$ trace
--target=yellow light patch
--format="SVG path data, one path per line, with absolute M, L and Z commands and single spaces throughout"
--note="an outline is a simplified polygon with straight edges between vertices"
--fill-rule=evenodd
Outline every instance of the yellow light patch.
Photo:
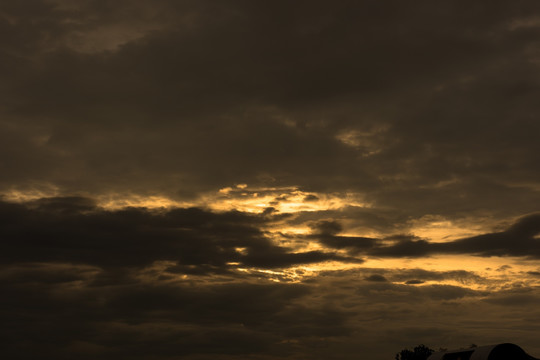
M 238 184 L 236 188 L 228 187 L 222 188 L 216 193 L 209 193 L 202 196 L 199 202 L 200 205 L 217 211 L 226 211 L 235 210 L 253 213 L 259 213 L 270 207 L 282 213 L 292 213 L 304 211 L 319 211 L 340 209 L 346 206 L 370 207 L 370 204 L 366 203 L 359 194 L 346 193 L 342 194 L 322 194 L 302 191 L 295 187 L 270 188 L 250 188 L 245 184 Z
M 346 193 L 321 194 L 303 191 L 295 187 L 264 187 L 252 188 L 245 184 L 238 184 L 206 194 L 191 202 L 181 201 L 158 195 L 147 196 L 130 194 L 104 194 L 96 197 L 98 206 L 108 209 L 118 209 L 126 207 L 142 207 L 150 209 L 158 209 L 176 207 L 202 207 L 217 211 L 228 211 L 235 210 L 261 214 L 269 208 L 278 213 L 295 213 L 342 209 L 347 206 L 369 207 L 358 194 Z M 325 271 L 345 270 L 364 267 L 383 270 L 402 269 L 421 269 L 440 272 L 463 270 L 472 272 L 490 281 L 464 283 L 454 279 L 426 282 L 431 283 L 465 286 L 474 289 L 500 289 L 521 283 L 525 286 L 540 286 L 540 277 L 533 275 L 539 271 L 538 262 L 510 257 L 480 257 L 468 255 L 434 255 L 436 256 L 410 259 L 368 258 L 361 264 L 325 261 L 307 266 L 296 266 L 278 271 L 252 268 L 236 268 L 237 271 L 265 274 L 275 281 L 298 281 Z M 427 215 L 422 218 L 410 221 L 402 231 L 436 242 L 446 242 L 461 238 L 493 231 L 493 224 L 488 217 L 464 220 L 451 220 L 435 215 Z M 271 223 L 265 228 L 266 234 L 276 245 L 283 246 L 293 253 L 313 251 L 330 251 L 348 257 L 346 250 L 327 249 L 317 241 L 307 236 L 313 232 L 307 223 L 300 223 L 296 226 L 287 224 L 285 220 Z M 18 202 L 30 201 L 46 197 L 59 196 L 59 190 L 53 186 L 41 185 L 27 190 L 13 189 L 4 194 L 4 200 Z M 155 281 L 155 274 L 164 272 L 172 263 L 157 263 L 139 276 L 147 281 Z M 367 236 L 377 238 L 380 234 L 370 232 L 369 235 L 349 230 L 339 234 L 343 236 Z M 247 248 L 239 247 L 235 249 L 239 254 L 247 255 Z M 230 262 L 229 266 L 241 266 L 239 262 Z M 178 275 L 171 274 L 171 279 L 179 279 Z
M 410 221 L 410 225 L 409 232 L 419 237 L 429 239 L 433 242 L 445 242 L 481 234 L 489 230 L 483 222 L 477 220 L 475 224 L 470 220 L 466 222 L 458 222 L 449 220 L 441 216 L 435 215 L 426 215 L 421 218 Z
M 420 269 L 428 271 L 440 272 L 463 271 L 471 272 L 487 280 L 479 282 L 470 281 L 466 282 L 461 280 L 451 279 L 431 281 L 426 281 L 426 284 L 434 283 L 467 287 L 476 290 L 497 290 L 511 286 L 517 282 L 523 282 L 530 286 L 540 286 L 540 279 L 533 277 L 528 278 L 525 276 L 528 272 L 537 270 L 538 266 L 537 262 L 533 261 L 523 261 L 523 259 L 515 257 L 481 257 L 469 255 L 440 255 L 427 258 L 400 259 L 372 258 L 368 258 L 362 265 L 367 268 L 384 269 Z
M 3 200 L 11 202 L 26 202 L 35 200 L 43 198 L 59 196 L 60 192 L 58 187 L 48 184 L 41 184 L 34 187 L 22 190 L 18 189 L 11 189 L 3 193 L 1 197 Z
M 339 133 L 335 136 L 337 140 L 350 147 L 361 150 L 364 157 L 375 155 L 382 151 L 382 143 L 381 136 L 390 128 L 386 125 L 381 125 L 368 130 L 362 130 L 362 131 L 354 129 L 346 130 Z
M 99 206 L 108 209 L 118 209 L 128 207 L 142 207 L 151 209 L 156 208 L 183 207 L 188 207 L 193 206 L 193 203 L 176 201 L 163 196 L 151 196 L 129 195 L 120 196 L 111 194 L 107 195 L 98 196 L 97 199 Z

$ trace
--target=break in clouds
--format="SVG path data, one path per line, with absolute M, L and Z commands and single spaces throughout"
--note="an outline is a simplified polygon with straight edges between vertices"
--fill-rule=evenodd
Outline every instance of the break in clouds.
M 3 0 L 0 5 L 0 269 L 3 354 L 17 359 L 322 359 L 391 359 L 400 349 L 423 343 L 434 348 L 514 341 L 538 357 L 539 244 L 540 112 L 540 4 L 535 1 L 283 1 Z
M 107 210 L 97 207 L 90 198 L 47 198 L 23 204 L 0 202 L 2 221 L 2 263 L 7 264 L 22 262 L 72 262 L 108 268 L 125 267 L 146 267 L 157 261 L 178 262 L 171 268 L 175 272 L 188 274 L 227 273 L 239 267 L 250 267 L 268 269 L 281 268 L 327 261 L 362 263 L 364 257 L 417 257 L 441 254 L 462 254 L 476 256 L 514 256 L 535 259 L 540 259 L 540 214 L 535 214 L 524 217 L 504 231 L 480 235 L 441 243 L 399 234 L 382 239 L 339 235 L 340 225 L 335 222 L 320 222 L 312 225 L 313 231 L 308 235 L 288 236 L 289 243 L 303 242 L 306 238 L 323 246 L 322 250 L 302 252 L 273 241 L 267 229 L 273 223 L 286 221 L 293 214 L 255 214 L 236 211 L 218 212 L 195 208 L 178 208 L 151 210 L 144 208 L 127 208 L 119 210 Z M 338 255 L 337 249 L 347 250 L 347 255 Z

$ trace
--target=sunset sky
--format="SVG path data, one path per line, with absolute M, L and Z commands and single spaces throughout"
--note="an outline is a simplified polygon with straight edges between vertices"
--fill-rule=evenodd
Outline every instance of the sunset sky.
M 0 9 L 0 337 L 4 359 L 265 360 L 392 360 L 399 350 L 423 343 L 434 349 L 513 342 L 540 358 L 540 2 L 535 0 L 352 0 L 1 0 Z

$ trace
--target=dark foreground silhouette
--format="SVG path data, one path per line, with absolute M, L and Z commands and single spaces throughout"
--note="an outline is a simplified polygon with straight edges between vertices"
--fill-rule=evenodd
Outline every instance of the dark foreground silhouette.
M 466 349 L 436 352 L 426 358 L 429 360 L 539 360 L 529 355 L 520 347 L 514 344 L 508 343 L 502 344 L 483 346 Z
M 405 349 L 401 350 L 400 352 L 395 355 L 395 360 L 425 360 L 435 351 L 422 344 L 417 346 L 413 350 Z

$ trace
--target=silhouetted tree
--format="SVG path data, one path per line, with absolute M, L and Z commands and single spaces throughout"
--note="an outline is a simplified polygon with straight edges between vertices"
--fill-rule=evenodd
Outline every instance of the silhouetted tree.
M 425 360 L 435 351 L 429 348 L 422 344 L 417 346 L 412 350 L 408 349 L 404 349 L 397 353 L 395 357 L 396 360 Z

